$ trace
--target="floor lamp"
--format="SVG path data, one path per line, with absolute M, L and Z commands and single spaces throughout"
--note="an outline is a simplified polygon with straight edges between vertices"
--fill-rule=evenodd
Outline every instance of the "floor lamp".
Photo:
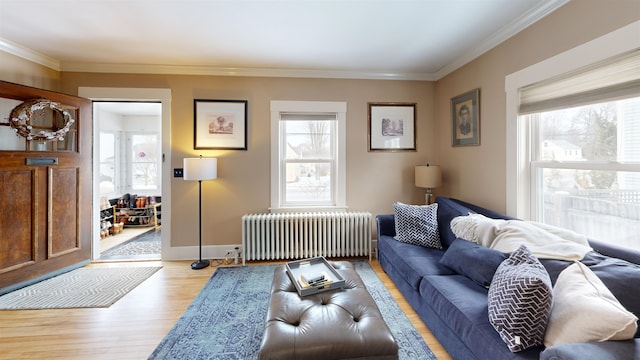
M 191 268 L 195 270 L 204 268 L 209 266 L 210 264 L 209 260 L 202 260 L 202 227 L 201 223 L 202 213 L 202 194 L 201 188 L 203 180 L 211 180 L 217 178 L 217 158 L 204 158 L 201 156 L 198 158 L 184 158 L 183 168 L 183 180 L 198 180 L 199 196 L 199 259 L 191 264 Z
M 429 205 L 432 203 L 432 189 L 436 188 L 441 186 L 441 171 L 439 166 L 435 165 L 419 165 L 415 166 L 415 186 L 428 189 L 425 195 L 426 204 Z

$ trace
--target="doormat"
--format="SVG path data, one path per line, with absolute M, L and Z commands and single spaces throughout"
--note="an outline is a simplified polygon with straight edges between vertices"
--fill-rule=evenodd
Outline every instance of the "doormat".
M 109 307 L 159 270 L 161 266 L 143 267 L 83 267 L 14 291 L 10 293 L 0 296 L 0 310 L 47 309 L 78 308 L 102 308 Z

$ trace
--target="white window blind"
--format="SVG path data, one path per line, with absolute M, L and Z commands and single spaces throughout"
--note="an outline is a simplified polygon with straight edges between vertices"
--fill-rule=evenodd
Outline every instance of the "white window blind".
M 322 114 L 316 113 L 281 113 L 280 116 L 282 121 L 317 121 L 332 120 L 336 121 L 337 117 L 335 113 L 320 113 Z
M 632 97 L 640 95 L 640 48 L 624 54 L 589 66 L 559 77 L 549 79 L 520 89 L 520 101 L 519 114 L 528 114 L 536 112 L 554 110 L 606 101 Z

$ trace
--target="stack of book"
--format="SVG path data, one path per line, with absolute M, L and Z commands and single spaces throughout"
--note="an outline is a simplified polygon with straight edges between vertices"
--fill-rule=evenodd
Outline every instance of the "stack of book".
M 300 274 L 299 280 L 301 285 L 306 288 L 310 287 L 319 286 L 330 284 L 333 280 L 324 272 L 320 272 L 311 270 L 308 273 L 304 272 Z

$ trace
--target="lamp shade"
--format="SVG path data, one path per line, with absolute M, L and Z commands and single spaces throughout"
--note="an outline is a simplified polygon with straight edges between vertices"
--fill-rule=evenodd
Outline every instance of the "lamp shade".
M 200 157 L 198 158 L 184 158 L 183 167 L 183 180 L 211 180 L 217 178 L 217 158 L 206 158 Z
M 436 188 L 441 186 L 441 170 L 439 166 L 435 165 L 428 165 L 419 165 L 415 166 L 415 186 L 423 188 Z

